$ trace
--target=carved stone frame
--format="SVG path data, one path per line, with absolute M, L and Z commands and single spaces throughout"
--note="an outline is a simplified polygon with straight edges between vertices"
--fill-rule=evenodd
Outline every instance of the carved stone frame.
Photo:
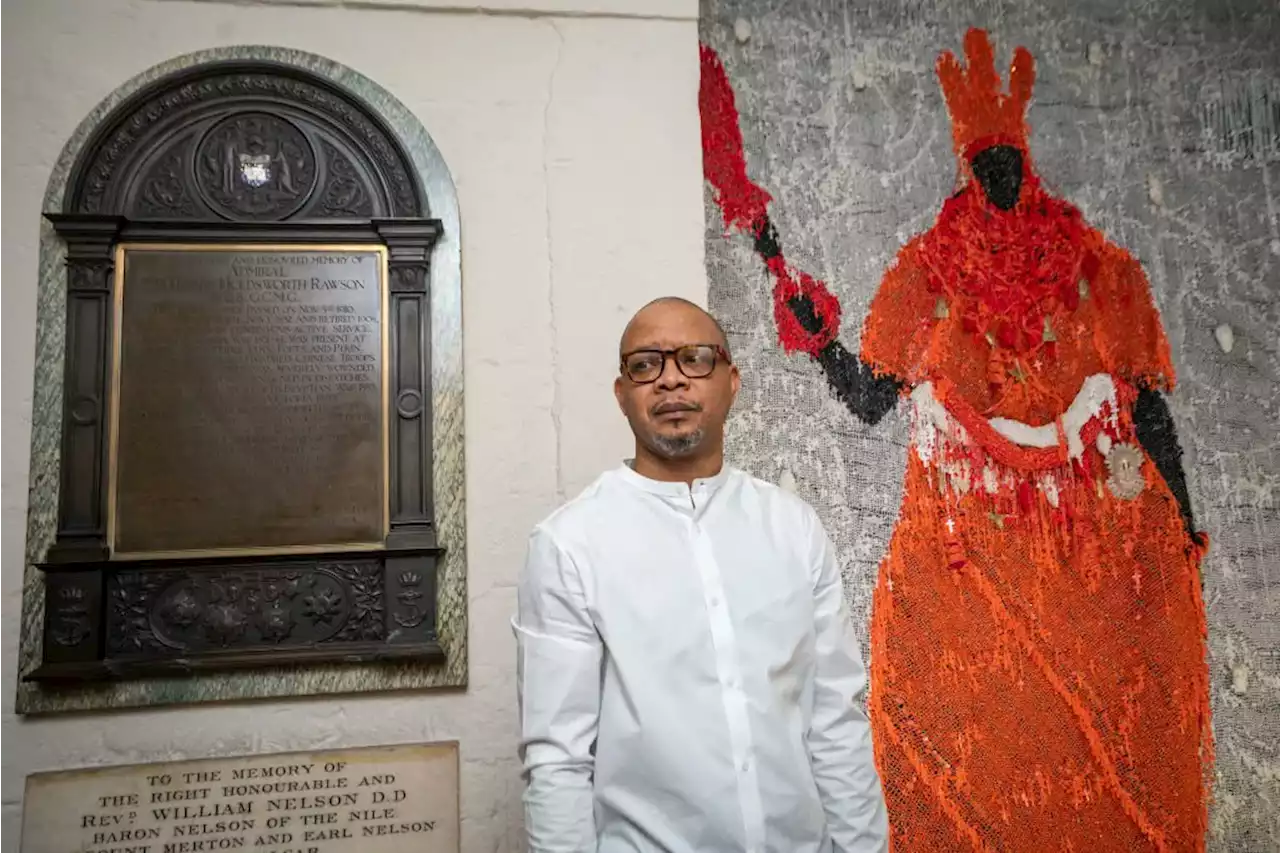
M 436 570 L 443 551 L 436 538 L 432 480 L 431 255 L 443 225 L 428 215 L 428 205 L 407 155 L 369 107 L 324 79 L 273 61 L 234 60 L 199 65 L 163 78 L 125 101 L 102 121 L 75 164 L 61 210 L 45 214 L 66 247 L 66 335 L 56 539 L 39 567 L 45 579 L 43 657 L 25 679 L 53 684 L 182 672 L 324 661 L 443 660 L 436 623 Z M 390 529 L 383 547 L 376 551 L 111 561 L 107 544 L 106 513 L 110 349 L 113 332 L 114 248 L 118 243 L 367 244 L 387 247 L 390 408 Z M 228 127 L 279 153 L 286 147 L 268 131 L 287 135 L 297 173 L 315 176 L 306 187 L 277 180 L 264 188 L 202 184 L 199 149 L 213 133 Z M 345 624 L 321 641 L 292 640 L 279 624 L 282 596 L 296 595 L 300 585 L 338 599 Z M 185 583 L 181 617 L 203 623 L 207 642 L 179 649 L 160 641 L 154 629 L 163 593 Z M 199 590 L 218 589 L 217 605 Z

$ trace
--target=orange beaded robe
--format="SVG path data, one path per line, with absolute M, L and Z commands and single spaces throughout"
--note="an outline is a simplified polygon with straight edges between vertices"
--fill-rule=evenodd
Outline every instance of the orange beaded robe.
M 1084 222 L 1075 208 L 1048 195 L 1030 169 L 1022 113 L 1031 89 L 1031 57 L 1019 48 L 1010 76 L 1012 94 L 1000 95 L 985 34 L 969 33 L 967 73 L 946 53 L 938 65 L 968 183 L 946 203 L 935 227 L 906 245 L 883 279 L 862 331 L 862 358 L 879 374 L 891 374 L 911 390 L 912 434 L 901 513 L 878 577 L 873 603 L 870 700 L 877 758 L 887 795 L 894 848 L 901 851 L 1198 851 L 1204 849 L 1207 782 L 1212 750 L 1199 563 L 1204 546 L 1187 532 L 1173 493 L 1136 437 L 1132 411 L 1139 388 L 1170 390 L 1175 383 L 1168 345 L 1138 262 Z M 998 147 L 1021 165 L 1015 204 L 1001 210 L 973 177 L 983 151 Z

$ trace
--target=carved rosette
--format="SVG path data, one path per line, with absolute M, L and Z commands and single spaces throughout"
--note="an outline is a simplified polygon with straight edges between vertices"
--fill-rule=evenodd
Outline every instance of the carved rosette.
M 114 578 L 108 589 L 109 608 L 107 615 L 107 655 L 112 656 L 125 656 L 165 651 L 165 646 L 158 639 L 152 627 L 150 602 L 154 600 L 156 592 L 178 576 L 173 572 L 122 571 Z M 188 605 L 186 611 L 178 618 L 194 621 L 198 615 L 194 599 L 180 603 Z

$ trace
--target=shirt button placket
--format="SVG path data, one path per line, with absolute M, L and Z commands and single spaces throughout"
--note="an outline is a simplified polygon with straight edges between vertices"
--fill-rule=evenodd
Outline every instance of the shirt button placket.
M 738 778 L 738 793 L 746 825 L 747 849 L 759 851 L 763 829 L 763 808 L 754 774 L 755 770 L 751 757 L 752 741 L 743 682 L 737 659 L 736 641 L 723 586 L 723 577 L 701 525 L 689 518 L 688 527 L 704 584 L 713 640 L 717 653 L 716 665 L 722 689 L 732 751 L 732 766 Z

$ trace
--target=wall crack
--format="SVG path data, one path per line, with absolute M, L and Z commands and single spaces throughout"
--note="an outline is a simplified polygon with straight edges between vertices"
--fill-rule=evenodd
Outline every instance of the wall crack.
M 553 20 L 545 21 L 557 38 L 556 55 L 548 80 L 544 107 L 542 143 L 546 240 L 546 249 L 548 264 L 548 282 L 547 293 L 549 313 L 549 328 L 551 337 L 550 360 L 552 383 L 551 415 L 554 440 L 555 487 L 557 500 L 562 503 L 566 498 L 566 492 L 562 460 L 563 444 L 563 431 L 561 417 L 561 409 L 563 401 L 555 283 L 556 279 L 551 197 L 552 192 L 550 143 L 551 129 L 551 115 L 556 78 L 562 63 L 564 47 L 564 36 Z

